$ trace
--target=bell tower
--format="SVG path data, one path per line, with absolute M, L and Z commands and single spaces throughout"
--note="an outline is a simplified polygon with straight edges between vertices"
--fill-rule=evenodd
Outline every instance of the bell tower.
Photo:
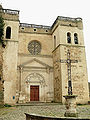
M 4 103 L 13 104 L 17 103 L 16 102 L 16 89 L 17 73 L 17 67 L 18 51 L 18 40 L 19 24 L 19 11 L 15 10 L 5 9 L 4 10 L 1 6 L 0 13 L 2 16 L 4 20 L 5 25 L 4 28 L 4 36 L 3 40 L 4 42 L 5 48 L 3 48 L 3 72 L 4 88 Z
M 58 16 L 52 27 L 53 47 L 54 50 L 53 51 L 54 71 L 54 97 L 56 102 L 60 102 L 64 103 L 64 100 L 63 96 L 68 94 L 68 80 L 67 63 L 63 64 L 58 61 L 67 59 L 67 55 L 68 49 L 70 52 L 70 56 L 72 60 L 78 60 L 78 63 L 72 63 L 71 68 L 72 68 L 71 71 L 72 87 L 72 91 L 74 95 L 78 95 L 77 99 L 77 103 L 81 103 L 83 104 L 88 103 L 89 96 L 88 83 L 87 68 L 86 59 L 85 48 L 83 34 L 83 25 L 82 18 L 73 18 Z

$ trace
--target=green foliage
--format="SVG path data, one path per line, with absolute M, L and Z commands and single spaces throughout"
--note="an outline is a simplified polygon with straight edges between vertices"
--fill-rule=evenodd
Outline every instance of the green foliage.
M 84 104 L 78 103 L 77 106 L 83 106 L 88 104 Z
M 1 46 L 5 48 L 5 45 L 3 39 L 4 31 L 4 27 L 5 23 L 4 25 L 4 20 L 2 16 L 0 16 L 0 43 L 3 45 Z
M 4 29 L 4 21 L 1 15 L 0 17 L 0 40 L 1 44 L 3 41 Z
M 13 107 L 11 105 L 7 104 L 3 105 L 6 107 Z

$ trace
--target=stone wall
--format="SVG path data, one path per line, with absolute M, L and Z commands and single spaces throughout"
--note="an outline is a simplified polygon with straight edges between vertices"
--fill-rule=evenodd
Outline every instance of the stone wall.
M 10 103 L 15 104 L 17 100 L 18 102 L 19 97 L 21 99 L 25 98 L 26 101 L 30 101 L 30 85 L 39 85 L 40 87 L 40 101 L 48 101 L 63 102 L 64 104 L 64 100 L 63 95 L 66 95 L 68 92 L 68 82 L 67 67 L 66 63 L 60 63 L 60 59 L 67 59 L 67 51 L 69 48 L 71 55 L 71 59 L 77 59 L 79 63 L 75 64 L 77 63 L 71 65 L 72 71 L 72 82 L 73 94 L 74 94 L 78 95 L 77 102 L 83 103 L 87 103 L 89 97 L 88 88 L 88 84 L 86 59 L 84 42 L 83 35 L 83 28 L 82 19 L 80 18 L 75 18 L 63 17 L 59 16 L 55 21 L 52 26 L 48 26 L 29 24 L 25 24 L 19 23 L 19 11 L 15 10 L 5 9 L 1 8 L 3 9 L 0 9 L 0 15 L 2 12 L 2 15 L 4 19 L 5 24 L 4 29 L 4 42 L 6 46 L 3 52 L 3 78 L 5 82 L 4 83 L 4 102 L 6 103 Z M 41 46 L 40 53 L 36 55 L 37 54 L 31 54 L 28 49 L 28 44 L 35 40 L 41 44 Z M 11 37 L 10 39 L 6 39 L 6 30 L 8 26 L 11 28 Z M 71 34 L 71 44 L 67 43 L 67 33 L 70 32 Z M 74 36 L 76 32 L 78 36 L 78 44 L 75 44 L 74 40 Z M 40 82 L 36 76 L 41 75 L 38 77 L 42 76 L 43 79 L 44 77 L 44 82 Z M 31 74 L 33 77 L 28 81 L 27 77 L 28 78 L 30 78 Z M 34 81 L 34 76 L 37 81 Z M 56 42 L 55 40 L 56 37 Z
M 40 96 L 39 101 L 44 102 L 49 102 L 53 101 L 53 68 L 52 50 L 52 36 L 46 32 L 47 33 L 43 33 L 45 32 L 44 30 L 46 29 L 39 29 L 37 28 L 36 32 L 32 32 L 34 28 L 26 28 L 25 26 L 24 30 L 21 31 L 20 29 L 19 34 L 19 41 L 18 58 L 18 79 L 17 83 L 20 83 L 18 84 L 17 85 L 17 91 L 20 92 L 22 97 L 19 97 L 19 99 L 23 99 L 21 100 L 25 102 L 25 101 L 30 102 L 30 85 L 39 85 L 40 90 L 39 93 Z M 41 45 L 41 52 L 37 55 L 32 55 L 28 50 L 28 44 L 34 40 L 38 41 Z M 44 78 L 44 82 L 38 79 L 38 75 L 42 76 Z M 30 78 L 32 79 L 29 79 L 28 83 L 26 83 L 29 77 Z M 43 32 L 42 34 L 39 32 Z M 32 77 L 32 78 L 30 77 L 31 75 Z M 28 29 L 28 33 L 27 31 Z
M 12 42 L 7 42 L 6 46 L 3 53 L 3 61 L 4 59 L 3 64 L 3 72 L 4 86 L 4 102 L 10 104 L 15 104 L 16 102 L 16 87 L 17 73 L 17 55 L 18 43 L 16 42 L 10 41 Z
M 78 95 L 77 99 L 77 103 L 81 103 L 83 104 L 88 103 L 89 96 L 88 87 L 87 69 L 86 66 L 85 50 L 85 48 L 83 47 L 65 46 L 61 45 L 60 48 L 61 59 L 67 59 L 67 51 L 69 48 L 70 52 L 72 61 L 73 60 L 78 60 L 78 63 L 72 63 L 71 66 L 71 72 L 72 86 L 72 90 L 74 95 Z M 67 64 L 65 63 L 61 63 L 61 67 L 62 81 L 63 81 L 62 84 L 62 96 L 68 93 L 68 92 L 67 89 L 68 91 L 67 85 L 68 87 L 68 80 L 67 82 L 68 78 L 67 69 Z M 63 100 L 64 102 L 64 97 Z
M 3 83 L 4 83 L 3 80 L 3 68 L 2 70 L 3 62 L 3 50 L 1 42 L 0 45 L 0 104 L 3 104 L 4 102 L 4 91 L 3 91 L 4 89 L 3 86 L 4 88 Z
M 19 33 L 20 32 L 21 33 L 25 33 L 38 34 L 43 34 L 50 35 L 51 33 L 51 28 L 48 26 L 39 25 L 29 24 L 20 23 Z
M 89 101 L 90 99 L 90 82 L 88 83 L 89 89 Z
M 70 51 L 72 61 L 73 60 L 78 60 L 78 63 L 72 63 L 71 67 L 72 71 L 71 75 L 72 79 L 72 86 L 73 94 L 78 95 L 77 99 L 77 103 L 88 103 L 89 96 L 88 87 L 87 67 L 86 62 L 85 48 L 84 44 L 83 33 L 83 27 L 82 20 L 81 20 L 78 22 L 72 21 L 72 19 L 69 19 L 69 21 L 67 21 L 64 18 L 65 21 L 61 20 L 61 17 L 59 22 L 58 18 L 52 30 L 53 32 L 53 36 L 52 34 L 53 40 L 53 47 L 54 45 L 54 36 L 56 36 L 56 48 L 54 48 L 53 52 L 54 58 L 53 56 L 54 61 L 54 65 L 56 60 L 57 61 L 64 60 L 67 60 L 67 54 L 68 48 Z M 64 104 L 64 100 L 63 95 L 69 94 L 68 93 L 68 79 L 67 68 L 67 64 L 65 63 L 60 63 L 60 62 L 56 64 L 60 64 L 58 68 L 60 68 L 54 71 L 54 81 L 56 81 L 55 78 L 55 73 L 58 76 L 62 76 L 58 79 L 56 80 L 59 81 L 54 84 L 57 84 L 54 89 L 58 89 L 59 87 L 58 83 L 60 82 L 62 86 L 62 101 Z M 71 43 L 67 43 L 67 33 L 70 32 L 71 34 Z M 74 33 L 77 33 L 78 35 L 78 44 L 75 44 L 74 39 Z M 57 70 L 60 72 L 56 73 Z M 54 66 L 54 70 L 55 69 L 55 65 Z M 60 94 L 60 90 L 59 92 L 58 94 Z M 56 97 L 55 99 L 57 98 L 57 94 Z M 59 101 L 61 101 L 60 99 Z
M 60 49 L 58 46 L 55 50 L 54 52 L 53 50 L 53 57 L 54 71 L 54 101 L 57 102 L 62 102 L 62 84 L 61 78 L 61 74 L 60 70 L 61 72 L 60 59 L 59 61 L 60 57 Z
M 71 66 L 71 71 L 72 87 L 72 91 L 74 95 L 78 95 L 77 99 L 77 103 L 81 103 L 83 104 L 88 103 L 89 98 L 88 85 L 87 70 L 86 66 L 85 49 L 84 47 L 79 47 L 60 45 L 54 50 L 56 51 L 53 51 L 54 59 L 54 84 L 55 101 L 57 101 L 57 98 L 60 103 L 61 101 L 60 97 L 58 97 L 58 93 L 60 96 L 60 93 L 62 97 L 62 101 L 64 104 L 64 100 L 63 96 L 68 94 L 68 81 L 67 64 L 65 63 L 60 63 L 60 60 L 66 60 L 67 58 L 67 52 L 69 48 L 71 56 L 70 54 L 72 60 L 78 60 L 78 63 L 72 63 Z M 56 76 L 59 76 L 59 79 L 56 78 Z M 61 86 L 61 90 L 60 89 L 60 85 Z M 55 92 L 56 89 L 57 92 Z M 60 90 L 59 92 L 58 90 L 59 90 Z M 56 62 L 57 61 L 59 62 Z M 57 72 L 58 71 L 60 72 Z
M 15 10 L 6 9 L 2 9 L 1 11 L 0 9 L 0 14 L 1 12 L 2 16 L 5 20 L 14 21 L 19 21 L 19 11 Z
M 14 11 L 6 10 L 1 14 L 3 14 L 5 26 L 4 27 L 4 42 L 6 46 L 4 50 L 3 51 L 3 71 L 4 87 L 4 103 L 13 104 L 17 103 L 16 102 L 16 89 L 17 73 L 17 68 L 18 52 L 18 40 L 19 24 L 18 17 L 16 16 L 20 15 L 15 13 L 14 15 Z M 7 39 L 6 36 L 6 30 L 8 26 L 11 28 L 11 34 L 10 39 Z M 14 18 L 15 17 L 17 18 Z
M 19 46 L 18 53 L 25 55 L 30 55 L 30 52 L 28 50 L 28 46 L 29 42 L 33 41 L 34 40 L 38 41 L 39 43 L 40 41 L 41 47 L 41 51 L 40 55 L 47 55 L 45 56 L 50 55 L 52 55 L 52 36 L 47 34 L 37 34 L 37 30 L 35 33 L 29 33 L 25 32 L 27 33 L 21 32 L 19 34 Z

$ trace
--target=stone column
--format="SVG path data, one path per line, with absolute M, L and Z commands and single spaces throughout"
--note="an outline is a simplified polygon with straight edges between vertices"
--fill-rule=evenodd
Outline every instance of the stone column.
M 19 87 L 19 91 L 21 91 L 22 83 L 22 79 L 23 67 L 20 67 L 20 78 Z
M 67 96 L 62 96 L 64 97 L 66 101 L 65 102 L 66 107 L 66 111 L 64 115 L 66 117 L 77 117 L 78 115 L 78 114 L 76 110 L 76 97 L 78 96 L 74 95 L 65 95 Z

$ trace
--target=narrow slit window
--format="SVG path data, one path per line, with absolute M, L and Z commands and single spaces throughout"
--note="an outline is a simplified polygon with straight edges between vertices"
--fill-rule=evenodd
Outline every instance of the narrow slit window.
M 56 36 L 54 36 L 54 48 L 56 48 Z
M 76 32 L 74 35 L 74 40 L 75 44 L 78 44 L 78 36 Z
M 71 43 L 71 33 L 68 32 L 67 35 L 67 43 Z
M 11 39 L 11 27 L 7 27 L 6 30 L 6 37 L 7 39 Z

